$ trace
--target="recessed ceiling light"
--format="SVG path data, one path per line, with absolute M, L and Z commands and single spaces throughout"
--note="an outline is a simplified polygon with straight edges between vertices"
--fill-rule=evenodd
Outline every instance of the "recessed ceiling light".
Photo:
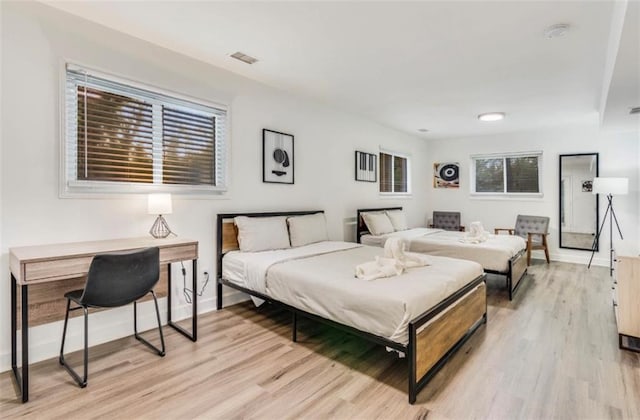
M 498 121 L 504 119 L 505 117 L 505 113 L 503 112 L 489 112 L 491 113 L 486 113 L 478 115 L 478 119 L 481 121 L 488 122 Z
M 241 61 L 248 64 L 253 64 L 258 61 L 256 58 L 250 56 L 238 51 L 233 54 L 230 55 L 231 57 Z
M 429 130 L 425 128 L 419 128 L 417 131 L 424 133 L 428 132 Z
M 545 29 L 544 34 L 546 38 L 555 38 L 564 36 L 569 30 L 571 25 L 563 23 L 559 23 L 561 24 L 555 24 L 550 26 Z
M 640 106 L 636 107 L 634 107 L 630 108 L 629 114 L 640 114 Z

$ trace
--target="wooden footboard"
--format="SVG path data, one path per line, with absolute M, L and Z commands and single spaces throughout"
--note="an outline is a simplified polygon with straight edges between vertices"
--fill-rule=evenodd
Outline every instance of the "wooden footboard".
M 423 316 L 410 323 L 409 328 L 409 347 L 408 351 L 409 363 L 409 402 L 414 403 L 418 393 L 456 351 L 482 323 L 486 321 L 486 285 L 483 277 L 480 283 L 472 282 L 472 289 L 452 302 L 445 301 L 442 308 L 436 308 Z
M 512 300 L 516 290 L 519 286 L 522 279 L 527 271 L 527 266 L 525 253 L 526 252 L 522 251 L 514 256 L 509 262 L 509 275 L 508 283 L 509 295 L 509 299 Z

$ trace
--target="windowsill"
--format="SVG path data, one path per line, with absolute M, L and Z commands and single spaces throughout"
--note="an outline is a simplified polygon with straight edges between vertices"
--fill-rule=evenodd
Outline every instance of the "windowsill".
M 59 194 L 60 198 L 95 198 L 99 199 L 104 198 L 126 198 L 136 194 L 165 193 L 170 193 L 181 198 L 208 199 L 221 199 L 226 200 L 231 198 L 228 189 L 216 189 L 204 186 L 189 186 L 155 185 L 121 184 L 118 185 L 112 184 L 91 183 L 74 181 L 62 186 Z
M 475 200 L 500 201 L 539 201 L 543 199 L 544 195 L 543 193 L 533 194 L 486 194 L 470 193 L 470 199 Z
M 379 197 L 382 199 L 412 199 L 413 197 L 411 193 L 379 193 Z

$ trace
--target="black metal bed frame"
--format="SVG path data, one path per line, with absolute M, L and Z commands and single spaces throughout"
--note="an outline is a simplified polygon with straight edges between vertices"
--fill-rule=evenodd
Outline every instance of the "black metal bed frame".
M 520 286 L 524 277 L 528 273 L 526 268 L 520 278 L 516 279 L 515 286 L 513 288 L 513 267 L 516 261 L 521 258 L 524 258 L 527 249 L 523 249 L 515 255 L 510 258 L 508 262 L 508 268 L 506 272 L 484 269 L 485 273 L 506 276 L 506 285 L 508 292 L 510 301 L 513 300 L 513 297 Z M 357 209 L 356 228 L 356 234 L 357 242 L 361 244 L 361 238 L 364 234 L 368 234 L 370 233 L 364 222 L 361 223 L 361 217 L 362 213 L 373 212 L 379 212 L 387 210 L 402 210 L 402 207 L 387 207 L 384 208 Z
M 415 403 L 418 393 L 446 363 L 452 356 L 472 335 L 481 325 L 487 323 L 487 314 L 486 299 L 484 314 L 471 327 L 421 378 L 416 378 L 416 370 L 417 354 L 416 347 L 418 330 L 435 317 L 442 313 L 481 284 L 486 284 L 486 275 L 479 276 L 459 290 L 409 322 L 408 329 L 409 340 L 406 345 L 385 338 L 320 316 L 297 308 L 266 295 L 241 286 L 222 278 L 222 260 L 225 252 L 222 247 L 223 243 L 223 223 L 225 219 L 230 219 L 238 216 L 259 217 L 304 215 L 324 212 L 320 211 L 268 212 L 254 213 L 225 213 L 217 215 L 216 233 L 217 255 L 217 310 L 221 310 L 223 306 L 223 285 L 280 306 L 292 313 L 292 341 L 297 342 L 297 325 L 298 315 L 322 323 L 365 339 L 371 342 L 385 346 L 404 353 L 409 362 L 408 389 L 409 404 Z

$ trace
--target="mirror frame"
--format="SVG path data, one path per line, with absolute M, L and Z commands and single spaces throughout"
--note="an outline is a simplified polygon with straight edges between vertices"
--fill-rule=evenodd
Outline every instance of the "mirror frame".
M 559 248 L 586 251 L 599 251 L 599 240 L 598 236 L 599 220 L 599 194 L 595 194 L 596 206 L 595 233 L 596 236 L 595 247 L 589 248 L 580 248 L 567 246 L 563 246 L 562 241 L 562 167 L 563 157 L 590 156 L 595 156 L 596 160 L 596 173 L 595 177 L 599 177 L 599 153 L 594 152 L 592 153 L 560 154 L 559 157 L 558 193 L 559 200 L 558 205 L 559 224 L 558 225 Z

